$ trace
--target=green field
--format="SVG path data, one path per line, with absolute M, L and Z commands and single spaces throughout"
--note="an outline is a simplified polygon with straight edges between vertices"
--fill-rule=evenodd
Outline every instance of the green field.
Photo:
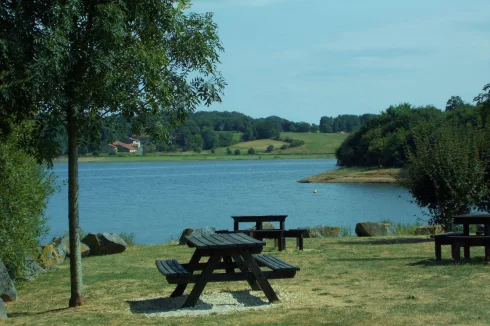
M 177 161 L 200 160 L 235 160 L 258 159 L 294 159 L 309 158 L 313 159 L 320 158 L 334 158 L 335 151 L 348 135 L 342 134 L 308 133 L 281 133 L 281 139 L 289 138 L 302 140 L 306 143 L 302 146 L 284 149 L 279 149 L 283 145 L 287 145 L 288 143 L 281 141 L 270 139 L 264 139 L 245 142 L 240 142 L 233 145 L 229 146 L 233 153 L 236 149 L 240 149 L 240 155 L 228 155 L 225 147 L 217 148 L 213 154 L 211 151 L 201 151 L 200 153 L 190 152 L 167 152 L 146 154 L 141 156 L 137 156 L 132 154 L 120 154 L 112 156 L 105 154 L 101 154 L 98 156 L 86 155 L 79 158 L 79 162 L 102 162 L 131 161 Z M 274 145 L 274 150 L 270 153 L 266 152 L 268 145 Z M 234 140 L 241 138 L 241 133 L 233 133 Z M 256 153 L 252 155 L 248 154 L 249 148 L 253 148 Z M 60 157 L 57 161 L 66 161 L 66 157 Z
M 17 284 L 18 300 L 7 303 L 8 325 L 293 325 L 406 325 L 487 325 L 490 318 L 488 287 L 490 280 L 489 266 L 483 259 L 483 247 L 471 247 L 473 261 L 464 263 L 452 263 L 449 246 L 443 246 L 443 261 L 434 260 L 434 241 L 426 236 L 364 238 L 352 237 L 305 239 L 304 252 L 294 248 L 294 240 L 287 240 L 287 251 L 278 252 L 272 245 L 273 241 L 268 240 L 264 251 L 301 268 L 293 279 L 275 279 L 270 282 L 282 301 L 267 309 L 188 317 L 152 317 L 145 313 L 165 309 L 164 304 L 174 289 L 157 270 L 154 263 L 156 259 L 176 259 L 180 262 L 188 262 L 194 249 L 172 244 L 130 247 L 120 254 L 83 258 L 83 273 L 86 304 L 77 308 L 67 308 L 70 291 L 69 263 L 65 262 L 56 270 L 50 271 L 32 282 Z M 219 292 L 240 293 L 249 289 L 247 282 L 208 283 L 203 294 Z M 134 309 L 135 301 L 142 302 L 147 306 Z

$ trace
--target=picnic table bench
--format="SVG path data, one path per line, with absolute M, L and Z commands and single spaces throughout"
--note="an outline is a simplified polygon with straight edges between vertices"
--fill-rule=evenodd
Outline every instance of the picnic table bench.
M 181 296 L 190 282 L 195 284 L 184 304 L 184 307 L 194 306 L 207 283 L 212 282 L 247 281 L 253 290 L 262 290 L 270 302 L 278 301 L 279 299 L 269 283 L 268 279 L 293 278 L 300 268 L 287 263 L 272 255 L 260 255 L 265 243 L 244 234 L 213 234 L 198 236 L 185 236 L 186 241 L 189 247 L 196 248 L 189 262 L 182 264 L 175 259 L 155 260 L 156 267 L 166 278 L 168 283 L 177 285 L 170 297 L 176 297 Z M 201 257 L 209 257 L 208 262 L 200 263 Z M 218 270 L 225 270 L 224 273 L 214 273 Z M 196 271 L 201 271 L 201 274 L 192 274 Z M 260 268 L 265 266 L 269 270 L 264 270 Z

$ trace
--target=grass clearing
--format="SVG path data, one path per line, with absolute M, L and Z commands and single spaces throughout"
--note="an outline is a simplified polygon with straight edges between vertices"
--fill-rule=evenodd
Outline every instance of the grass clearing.
M 70 290 L 69 277 L 69 265 L 66 261 L 58 269 L 41 276 L 35 281 L 18 285 L 18 301 L 7 303 L 8 323 L 12 325 L 101 325 L 242 325 L 249 324 L 272 325 L 322 324 L 343 325 L 444 325 L 448 324 L 483 325 L 490 321 L 489 300 L 487 285 L 490 280 L 489 266 L 482 260 L 483 248 L 471 248 L 473 260 L 467 263 L 453 263 L 450 259 L 450 247 L 443 246 L 443 259 L 440 263 L 434 260 L 434 243 L 427 237 L 422 236 L 360 238 L 354 237 L 305 239 L 305 251 L 294 250 L 294 240 L 288 240 L 286 251 L 276 252 L 270 239 L 264 251 L 302 268 L 294 279 L 270 280 L 282 301 L 269 309 L 195 317 L 153 318 L 131 311 L 129 301 L 141 298 L 168 297 L 174 288 L 157 270 L 154 264 L 155 259 L 175 258 L 183 263 L 189 260 L 193 250 L 185 246 L 172 245 L 136 246 L 129 247 L 123 254 L 87 258 L 83 259 L 85 289 L 87 300 L 86 305 L 72 309 L 67 308 Z M 203 293 L 219 291 L 239 291 L 248 289 L 247 282 L 230 282 L 226 283 L 209 283 Z

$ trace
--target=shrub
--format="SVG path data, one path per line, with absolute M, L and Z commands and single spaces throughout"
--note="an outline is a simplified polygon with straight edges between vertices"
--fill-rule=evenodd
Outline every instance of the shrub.
M 11 139 L 0 143 L 0 249 L 0 258 L 6 266 L 12 278 L 19 280 L 23 279 L 23 271 L 27 256 L 31 256 L 38 253 L 39 247 L 38 238 L 46 234 L 48 230 L 44 214 L 47 198 L 54 192 L 54 177 L 42 167 L 36 164 L 35 159 L 23 151 L 16 149 L 12 143 L 16 140 Z
M 253 148 L 249 148 L 248 150 L 248 154 L 252 155 L 255 154 L 255 149 Z
M 233 153 L 230 147 L 227 147 L 226 150 L 227 155 L 231 155 Z
M 269 145 L 266 150 L 266 152 L 270 153 L 274 150 L 274 146 L 273 145 Z
M 121 232 L 119 235 L 119 237 L 125 241 L 128 246 L 132 246 L 135 245 L 134 238 L 135 238 L 135 234 L 133 232 L 129 233 Z
M 288 144 L 284 144 L 279 148 L 282 150 L 286 149 L 290 146 Z
M 240 155 L 241 153 L 242 152 L 238 149 L 235 149 L 234 154 L 236 155 Z

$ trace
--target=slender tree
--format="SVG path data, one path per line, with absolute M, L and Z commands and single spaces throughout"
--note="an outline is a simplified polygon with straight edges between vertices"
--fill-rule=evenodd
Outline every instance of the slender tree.
M 211 13 L 201 14 L 189 13 L 190 0 L 53 0 L 48 1 L 8 0 L 0 2 L 0 121 L 3 133 L 8 133 L 9 120 L 37 120 L 38 139 L 54 140 L 53 136 L 64 125 L 68 138 L 69 184 L 69 220 L 71 292 L 69 307 L 83 304 L 82 268 L 79 242 L 78 179 L 78 145 L 83 141 L 100 140 L 101 122 L 103 117 L 120 115 L 133 121 L 133 133 L 145 132 L 144 126 L 149 126 L 147 131 L 154 138 L 161 139 L 201 103 L 208 105 L 220 99 L 225 83 L 218 70 L 219 54 L 223 49 L 217 34 L 217 28 Z M 56 149 L 49 152 L 37 150 L 38 158 L 51 160 L 56 154 Z M 46 144 L 40 141 L 35 146 Z

